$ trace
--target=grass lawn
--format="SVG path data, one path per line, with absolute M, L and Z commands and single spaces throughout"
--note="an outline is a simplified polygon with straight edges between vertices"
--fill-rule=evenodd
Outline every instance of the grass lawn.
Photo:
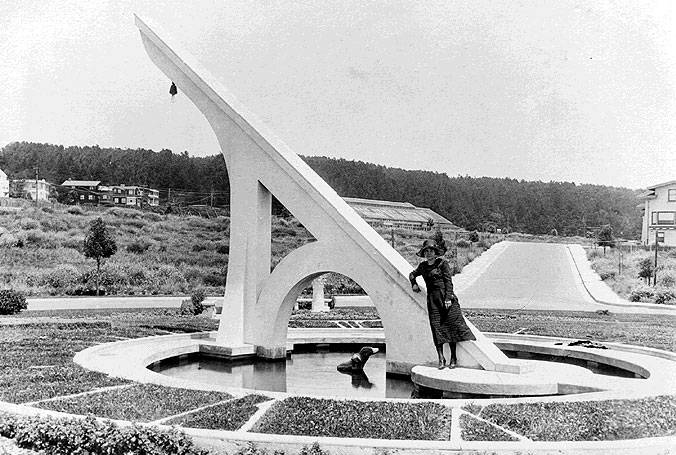
M 257 404 L 270 400 L 270 398 L 264 396 L 252 394 L 244 397 L 222 403 L 166 421 L 165 424 L 170 425 L 177 425 L 185 427 L 211 429 L 218 429 L 230 431 L 234 431 L 238 429 L 249 420 L 258 409 Z
M 354 438 L 445 440 L 450 439 L 450 410 L 442 405 L 431 403 L 399 403 L 352 401 L 348 400 L 342 401 L 301 397 L 290 397 L 274 404 L 254 427 L 254 431 L 264 433 Z
M 212 404 L 232 398 L 230 394 L 217 392 L 201 391 L 164 387 L 152 384 L 135 384 L 129 387 L 109 390 L 73 397 L 42 402 L 35 405 L 41 408 L 81 415 L 92 414 L 98 417 L 145 422 L 157 420 L 184 412 L 188 410 Z
M 72 358 L 77 351 L 102 342 L 153 335 L 215 329 L 218 322 L 209 318 L 178 316 L 175 309 L 113 311 L 25 312 L 17 316 L 0 317 L 0 400 L 18 403 L 29 402 L 92 390 L 107 386 L 130 383 L 85 370 L 74 364 Z M 577 440 L 618 439 L 672 434 L 676 429 L 675 397 L 661 397 L 656 399 L 542 405 L 538 404 L 475 406 L 468 407 L 467 411 L 507 429 L 534 439 L 551 440 L 570 438 Z M 273 433 L 325 436 L 439 440 L 448 439 L 450 430 L 448 408 L 427 403 L 389 403 L 324 400 L 300 397 L 285 399 L 275 403 L 257 423 L 253 431 Z M 597 341 L 616 341 L 676 351 L 674 329 L 676 316 L 651 317 L 647 315 L 495 310 L 467 310 L 464 314 L 483 331 L 512 332 L 580 338 L 590 336 Z M 133 385 L 84 397 L 42 402 L 38 406 L 70 412 L 94 413 L 101 416 L 142 420 L 155 420 L 228 399 L 229 395 L 209 392 L 192 392 L 158 386 Z M 251 395 L 176 418 L 170 423 L 205 428 L 238 428 L 256 412 L 256 406 L 263 398 Z M 461 419 L 462 436 L 468 440 L 508 440 L 510 435 L 469 415 Z M 350 318 L 362 321 L 379 322 L 372 309 L 349 308 L 336 312 L 334 321 Z M 331 322 L 330 316 L 297 311 L 293 318 L 310 326 Z
M 478 415 L 484 419 L 534 440 L 541 441 L 585 441 L 630 439 L 673 435 L 676 431 L 676 396 L 661 396 L 652 398 L 629 400 L 614 400 L 579 402 L 550 402 L 511 404 L 491 404 L 480 410 Z

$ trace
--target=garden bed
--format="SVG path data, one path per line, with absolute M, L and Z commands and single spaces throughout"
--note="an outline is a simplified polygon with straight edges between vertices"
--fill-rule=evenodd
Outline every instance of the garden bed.
M 434 403 L 409 403 L 373 402 L 347 400 L 343 401 L 302 397 L 290 397 L 274 404 L 254 427 L 253 431 L 262 433 L 353 438 L 436 440 L 448 440 L 450 436 L 450 408 Z
M 569 402 L 545 402 L 510 404 L 491 404 L 479 410 L 478 415 L 486 420 L 536 441 L 587 441 L 633 439 L 674 435 L 676 431 L 676 396 L 661 396 L 642 399 Z M 477 406 L 462 408 L 470 412 L 477 412 Z
M 468 414 L 463 413 L 460 417 L 461 438 L 466 441 L 517 441 L 518 439 L 497 427 Z
M 177 425 L 185 427 L 233 431 L 237 430 L 251 418 L 258 409 L 257 404 L 270 400 L 270 398 L 264 396 L 252 394 L 247 396 L 222 403 L 178 417 L 169 420 L 163 423 L 170 425 Z
M 34 406 L 46 409 L 73 414 L 82 415 L 92 414 L 97 417 L 144 422 L 154 421 L 197 408 L 232 398 L 230 394 L 218 392 L 200 391 L 167 387 L 150 384 L 136 384 L 130 387 L 120 388 L 38 403 Z

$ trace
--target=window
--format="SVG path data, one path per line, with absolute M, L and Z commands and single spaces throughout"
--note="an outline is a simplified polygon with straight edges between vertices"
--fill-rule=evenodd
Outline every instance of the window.
M 114 199 L 114 203 L 119 203 L 119 198 L 115 197 Z
M 668 189 L 668 201 L 672 202 L 676 202 L 676 189 Z
M 79 198 L 80 200 L 84 200 L 85 198 L 85 196 L 84 195 L 80 195 Z
M 89 195 L 88 198 L 90 200 L 94 200 L 94 199 L 93 195 Z
M 134 193 L 135 192 L 131 189 L 128 190 L 128 195 L 133 195 Z
M 652 212 L 652 224 L 663 225 L 671 225 L 676 224 L 676 212 Z
M 656 232 L 656 242 L 660 243 L 664 243 L 665 241 L 665 233 L 663 232 Z

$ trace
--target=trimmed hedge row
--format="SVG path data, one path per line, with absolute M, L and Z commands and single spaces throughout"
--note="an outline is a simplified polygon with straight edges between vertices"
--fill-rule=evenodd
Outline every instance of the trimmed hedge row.
M 264 396 L 252 394 L 244 397 L 223 403 L 192 413 L 172 419 L 165 423 L 169 425 L 179 425 L 185 427 L 234 431 L 238 429 L 251 418 L 258 409 L 256 405 L 265 401 L 269 401 L 271 399 Z
M 156 420 L 184 412 L 192 409 L 232 398 L 232 395 L 226 393 L 181 389 L 150 384 L 139 384 L 129 387 L 110 390 L 81 396 L 50 401 L 36 404 L 40 408 L 81 415 L 92 414 L 98 417 L 145 422 Z
M 290 397 L 274 404 L 254 427 L 253 431 L 262 433 L 353 438 L 436 440 L 448 440 L 450 436 L 450 409 L 437 403 L 410 403 L 370 402 L 346 400 L 342 401 L 301 397 Z
M 54 455 L 73 455 L 77 454 L 100 455 L 124 455 L 128 454 L 167 455 L 205 455 L 209 453 L 196 447 L 191 439 L 183 433 L 174 429 L 166 431 L 135 425 L 121 427 L 109 422 L 100 422 L 91 417 L 84 419 L 56 419 L 45 417 L 25 417 L 0 413 L 0 436 L 14 439 L 19 447 L 48 453 Z
M 480 413 L 481 417 L 498 425 L 534 440 L 551 441 L 586 441 L 631 439 L 672 435 L 676 430 L 676 396 L 661 396 L 642 399 L 571 402 L 551 402 L 508 404 L 491 404 L 482 409 Z

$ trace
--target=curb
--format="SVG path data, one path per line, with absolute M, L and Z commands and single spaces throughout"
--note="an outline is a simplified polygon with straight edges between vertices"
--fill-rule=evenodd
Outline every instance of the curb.
M 581 245 L 577 244 L 570 244 L 566 246 L 583 286 L 591 298 L 597 303 L 616 307 L 667 310 L 676 311 L 676 305 L 666 305 L 647 303 L 635 303 L 627 301 L 616 295 L 607 284 L 602 281 L 600 277 L 592 268 Z M 616 297 L 616 301 L 612 302 L 600 295 L 602 294 L 609 294 Z

